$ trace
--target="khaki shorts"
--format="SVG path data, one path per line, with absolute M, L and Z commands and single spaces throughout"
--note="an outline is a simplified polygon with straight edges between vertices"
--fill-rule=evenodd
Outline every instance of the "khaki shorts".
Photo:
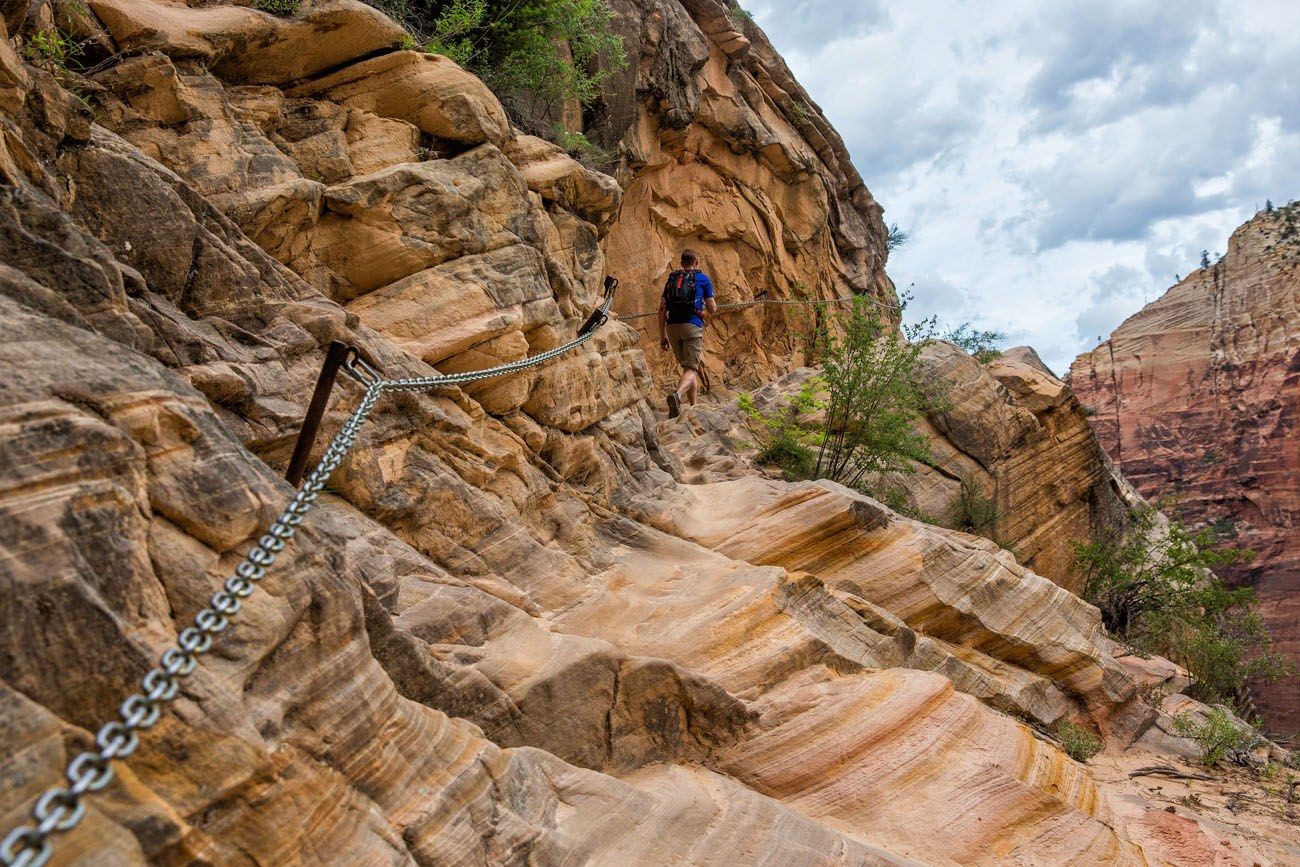
M 699 370 L 703 348 L 703 328 L 691 323 L 671 324 L 667 326 L 668 339 L 673 352 L 680 365 L 685 369 Z

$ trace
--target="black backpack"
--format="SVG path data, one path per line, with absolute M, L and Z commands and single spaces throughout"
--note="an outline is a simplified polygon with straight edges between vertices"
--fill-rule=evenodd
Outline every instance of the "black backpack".
M 686 269 L 672 271 L 667 279 L 663 292 L 668 314 L 672 318 L 679 319 L 696 315 L 701 307 L 697 295 L 697 276 L 699 272 L 695 269 Z

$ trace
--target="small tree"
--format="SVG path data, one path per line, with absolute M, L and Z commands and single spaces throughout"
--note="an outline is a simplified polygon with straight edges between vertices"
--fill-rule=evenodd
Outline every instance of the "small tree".
M 1201 269 L 1205 269 L 1209 268 L 1211 263 L 1210 260 L 1208 250 L 1201 250 L 1200 267 Z
M 973 476 L 967 476 L 962 479 L 957 500 L 953 508 L 952 522 L 955 528 L 978 535 L 989 536 L 994 533 L 997 523 L 1003 516 L 994 499 L 985 495 L 982 488 Z
M 1160 527 L 1156 510 L 1149 507 L 1135 512 L 1128 526 L 1076 547 L 1076 564 L 1085 578 L 1084 597 L 1099 608 L 1107 630 L 1140 651 L 1161 653 L 1184 665 L 1195 679 L 1194 693 L 1205 701 L 1239 701 L 1250 678 L 1276 679 L 1289 673 L 1293 668 L 1273 648 L 1272 638 L 1255 611 L 1256 599 L 1251 588 L 1230 589 L 1209 569 L 1247 560 L 1252 552 L 1238 548 L 1212 548 L 1218 540 L 1210 527 L 1194 534 L 1177 520 Z
M 1273 202 L 1272 204 L 1271 199 L 1266 199 L 1265 212 L 1271 214 L 1274 210 Z
M 919 357 L 933 330 L 933 321 L 909 328 L 900 336 L 880 315 L 869 299 L 858 297 L 848 311 L 832 315 L 824 339 L 822 386 L 826 395 L 824 427 L 819 438 L 815 475 L 858 488 L 868 474 L 894 471 L 911 472 L 911 462 L 931 460 L 925 437 L 913 431 L 913 424 L 929 403 L 918 383 Z
M 982 330 L 974 328 L 968 321 L 940 335 L 939 339 L 956 345 L 981 363 L 986 363 L 1002 355 L 996 344 L 1006 340 L 1006 334 L 996 330 Z

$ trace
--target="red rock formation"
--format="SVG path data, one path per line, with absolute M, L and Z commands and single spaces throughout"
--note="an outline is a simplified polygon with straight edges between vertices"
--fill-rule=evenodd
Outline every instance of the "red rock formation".
M 1193 273 L 1116 329 L 1108 341 L 1074 361 L 1068 380 L 1082 402 L 1096 410 L 1092 420 L 1100 440 L 1128 478 L 1148 498 L 1173 497 L 1183 518 L 1195 523 L 1218 522 L 1229 543 L 1254 549 L 1255 559 L 1232 570 L 1230 578 L 1256 586 L 1265 620 L 1293 660 L 1300 656 L 1300 397 L 1300 205 L 1260 214 L 1234 232 L 1224 259 Z M 1300 730 L 1300 690 L 1294 681 L 1258 686 L 1256 700 L 1271 728 L 1285 732 Z

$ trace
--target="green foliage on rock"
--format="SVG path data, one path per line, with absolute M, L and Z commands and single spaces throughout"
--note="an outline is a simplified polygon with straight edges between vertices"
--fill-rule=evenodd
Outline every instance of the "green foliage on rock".
M 932 460 L 925 437 L 913 428 L 933 400 L 920 385 L 920 354 L 931 338 L 933 322 L 906 329 L 901 336 L 868 299 L 859 297 L 847 311 L 829 314 L 819 327 L 816 341 L 822 372 L 808 381 L 793 402 L 766 413 L 757 409 L 750 398 L 742 397 L 741 407 L 756 438 L 760 459 L 769 459 L 792 476 L 829 479 L 864 491 L 870 478 L 885 473 L 912 473 L 916 463 Z
M 1196 741 L 1202 750 L 1202 762 L 1209 767 L 1217 767 L 1226 757 L 1244 763 L 1247 755 L 1254 749 L 1262 744 L 1263 740 L 1254 729 L 1236 720 L 1223 708 L 1217 707 L 1210 710 L 1200 722 L 1196 721 L 1190 714 L 1184 713 L 1174 718 L 1173 727 L 1176 734 Z
M 607 165 L 615 160 L 616 154 L 608 149 L 601 147 L 589 139 L 584 133 L 566 130 L 561 126 L 557 125 L 552 128 L 550 139 L 570 154 L 585 164 L 595 166 L 602 166 Z
M 81 45 L 56 28 L 50 27 L 31 33 L 24 38 L 22 44 L 22 54 L 25 60 L 36 66 L 56 75 L 61 75 L 68 72 L 70 65 L 82 52 Z
M 253 5 L 257 8 L 270 14 L 285 17 L 293 14 L 300 4 L 300 0 L 253 0 Z
M 1086 762 L 1100 751 L 1103 745 L 1102 741 L 1090 731 L 1067 721 L 1062 721 L 1057 728 L 1057 733 L 1061 740 L 1063 750 L 1073 759 L 1080 762 Z
M 1002 514 L 993 498 L 986 495 L 977 481 L 972 477 L 968 476 L 961 481 L 957 500 L 953 508 L 952 524 L 955 528 L 972 533 L 991 537 Z
M 1006 340 L 1006 334 L 1000 331 L 975 329 L 969 322 L 964 322 L 958 326 L 940 335 L 939 339 L 954 344 L 981 363 L 986 363 L 1000 356 L 1001 352 L 996 344 Z
M 931 403 L 919 380 L 921 353 L 932 338 L 932 320 L 897 333 L 868 299 L 857 298 L 849 310 L 832 315 L 822 342 L 822 383 L 826 398 L 814 474 L 853 487 L 860 487 L 869 475 L 890 472 L 911 473 L 914 463 L 932 460 L 926 438 L 913 427 Z
M 1099 608 L 1107 630 L 1139 651 L 1163 654 L 1186 667 L 1194 680 L 1193 694 L 1204 701 L 1217 703 L 1240 701 L 1251 678 L 1277 679 L 1293 672 L 1293 668 L 1273 647 L 1273 639 L 1257 614 L 1255 593 L 1250 587 L 1230 588 L 1210 570 L 1250 558 L 1250 551 L 1231 547 L 1214 549 L 1217 539 L 1212 527 L 1195 533 L 1174 519 L 1161 526 L 1154 508 L 1135 511 L 1128 526 L 1076 547 L 1076 564 L 1085 580 L 1084 597 Z
M 447 56 L 483 79 L 502 101 L 514 122 L 537 134 L 549 134 L 555 113 L 567 100 L 590 106 L 599 96 L 602 82 L 612 73 L 626 67 L 627 59 L 622 40 L 613 30 L 613 12 L 603 0 L 371 0 L 375 5 L 420 35 L 426 50 Z

